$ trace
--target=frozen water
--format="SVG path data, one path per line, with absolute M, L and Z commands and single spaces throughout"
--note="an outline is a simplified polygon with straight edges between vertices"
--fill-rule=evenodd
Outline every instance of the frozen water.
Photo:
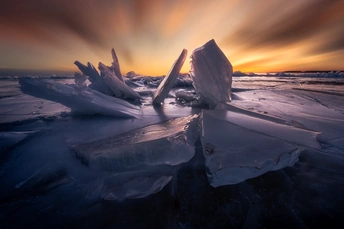
M 111 50 L 111 52 L 113 61 L 112 64 L 111 69 L 114 73 L 116 77 L 118 77 L 119 80 L 123 82 L 124 82 L 124 80 L 120 70 L 119 62 L 115 51 L 113 47 Z
M 231 184 L 235 184 L 260 175 L 269 171 L 280 169 L 286 166 L 292 165 L 296 162 L 301 151 L 306 147 L 320 148 L 316 138 L 316 133 L 309 131 L 279 124 L 249 116 L 228 111 L 215 110 L 213 111 L 202 111 L 201 119 L 202 131 L 201 140 L 203 147 L 203 152 L 208 170 L 208 176 L 210 184 L 214 187 Z
M 230 104 L 221 104 L 222 108 L 230 111 L 211 111 L 215 114 L 228 113 L 232 122 L 226 121 L 232 130 L 219 138 L 233 137 L 239 140 L 232 142 L 247 156 L 256 145 L 261 155 L 272 153 L 265 158 L 276 158 L 283 150 L 287 151 L 278 163 L 286 164 L 293 161 L 290 152 L 299 157 L 294 165 L 266 173 L 239 183 L 215 188 L 209 184 L 202 143 L 196 136 L 189 137 L 197 140 L 192 146 L 194 155 L 190 160 L 176 165 L 148 165 L 114 171 L 90 168 L 81 163 L 70 146 L 113 139 L 144 128 L 160 125 L 164 122 L 200 113 L 200 109 L 186 107 L 187 103 L 181 103 L 177 98 L 188 98 L 183 92 L 189 92 L 188 96 L 194 95 L 192 88 L 173 88 L 161 107 L 151 106 L 151 92 L 155 90 L 147 84 L 158 84 L 160 78 L 153 79 L 136 75 L 130 81 L 139 84 L 134 90 L 142 92 L 141 116 L 137 119 L 124 119 L 106 116 L 75 114 L 61 104 L 23 94 L 16 78 L 1 80 L 0 95 L 0 130 L 9 147 L 2 154 L 0 174 L 0 225 L 5 228 L 21 228 L 30 225 L 40 228 L 54 227 L 95 228 L 165 228 L 227 228 L 256 227 L 275 228 L 288 222 L 288 227 L 299 228 L 314 228 L 323 223 L 333 228 L 341 226 L 344 186 L 344 129 L 343 78 L 339 77 L 328 78 L 288 76 L 284 77 L 266 76 L 233 77 L 232 100 Z M 213 120 L 213 127 L 226 128 L 222 121 L 228 117 L 215 115 L 206 117 Z M 261 166 L 265 168 L 279 168 L 275 161 L 271 160 Z M 54 83 L 73 83 L 73 79 L 54 79 Z M 317 138 L 321 148 L 313 144 L 313 138 L 318 132 Z M 79 90 L 85 86 L 82 82 L 72 87 Z M 239 158 L 242 162 L 250 165 L 256 163 Z M 312 133 L 310 138 L 302 137 L 304 133 Z M 291 128 L 300 131 L 293 136 Z M 258 157 L 256 162 L 261 162 L 264 158 Z M 262 141 L 271 143 L 262 146 Z M 299 155 L 297 149 L 303 150 Z
M 176 61 L 173 65 L 169 73 L 162 81 L 156 90 L 153 96 L 152 103 L 158 105 L 160 105 L 164 100 L 167 96 L 169 92 L 175 84 L 176 80 L 185 61 L 187 54 L 187 50 L 185 49 L 184 48 L 182 52 Z
M 109 201 L 122 201 L 126 199 L 134 199 L 143 198 L 155 193 L 159 192 L 163 188 L 172 180 L 172 176 L 153 174 L 149 174 L 143 177 L 144 172 L 140 171 L 135 173 L 122 175 L 115 175 L 106 179 L 104 183 L 103 187 L 101 191 L 101 196 L 104 200 Z M 125 179 L 118 177 L 120 176 L 125 177 Z
M 97 91 L 87 88 L 82 89 L 78 88 L 74 85 L 71 85 L 56 83 L 52 80 L 22 79 L 18 81 L 21 85 L 21 90 L 26 93 L 34 96 L 58 102 L 74 110 L 88 114 L 100 114 L 121 117 L 134 117 L 138 118 L 141 114 L 140 107 L 131 104 L 123 100 L 108 96 Z
M 191 126 L 191 131 L 189 128 L 190 123 L 196 116 L 189 116 L 187 117 L 173 119 L 162 123 L 149 126 L 136 130 L 127 133 L 119 136 L 103 139 L 88 143 L 80 144 L 73 148 L 79 158 L 89 167 L 101 170 L 118 172 L 140 168 L 147 166 L 166 165 L 177 165 L 188 161 L 195 155 L 194 146 L 195 140 L 190 132 L 195 131 L 195 127 Z
M 139 101 L 142 97 L 130 87 L 128 86 L 115 75 L 108 67 L 101 63 L 99 63 L 99 67 L 98 67 L 101 72 L 103 77 L 104 77 L 104 81 L 111 89 L 115 97 L 132 100 L 135 101 L 135 100 Z
M 112 90 L 108 87 L 110 86 L 106 84 L 103 77 L 100 76 L 98 72 L 93 65 L 89 62 L 88 61 L 87 66 L 79 62 L 80 61 L 75 61 L 74 63 L 84 75 L 88 76 L 88 78 L 91 83 L 89 86 L 91 89 L 96 90 L 107 95 L 111 95 L 112 96 L 113 94 Z
M 25 131 L 21 132 L 0 132 L 0 152 L 5 152 L 13 148 L 22 141 L 35 133 L 34 131 Z M 4 155 L 0 155 L 0 159 L 2 156 Z
M 217 45 L 214 40 L 211 40 L 204 45 L 193 52 L 191 58 L 191 68 L 190 72 L 196 92 L 200 95 L 201 99 L 208 103 L 213 109 L 218 103 L 228 103 L 231 99 L 231 89 L 233 69 L 231 64 L 227 58 L 221 50 Z

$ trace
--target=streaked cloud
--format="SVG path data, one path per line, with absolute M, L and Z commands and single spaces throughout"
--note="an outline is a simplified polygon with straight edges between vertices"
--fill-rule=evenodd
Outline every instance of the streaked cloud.
M 0 53 L 0 68 L 59 70 L 76 70 L 72 63 L 77 59 L 83 62 L 90 61 L 96 65 L 100 61 L 111 64 L 110 48 L 114 47 L 117 52 L 123 73 L 131 70 L 148 75 L 165 75 L 183 48 L 189 49 L 189 53 L 209 40 L 214 38 L 232 63 L 235 70 L 248 71 L 263 71 L 344 69 L 344 28 L 344 2 L 340 0 L 267 0 L 263 1 L 247 0 L 216 0 L 212 1 L 202 0 L 69 0 L 4 0 L 0 9 Z M 189 66 L 186 62 L 182 70 L 188 72 Z

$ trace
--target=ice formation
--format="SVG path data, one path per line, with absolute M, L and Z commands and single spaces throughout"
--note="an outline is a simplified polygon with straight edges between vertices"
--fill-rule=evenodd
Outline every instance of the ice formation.
M 221 50 L 217 45 L 214 40 L 211 40 L 201 47 L 194 50 L 191 57 L 191 68 L 190 72 L 196 92 L 200 95 L 201 99 L 208 103 L 213 109 L 218 103 L 228 103 L 231 99 L 231 89 L 233 69 L 231 64 L 227 58 Z
M 88 76 L 88 78 L 91 83 L 89 86 L 89 87 L 102 93 L 108 95 L 112 96 L 113 94 L 112 90 L 110 89 L 109 85 L 106 84 L 103 77 L 100 76 L 98 72 L 90 62 L 88 62 L 87 66 L 83 64 L 78 61 L 75 61 L 74 63 L 84 75 Z
M 165 78 L 159 77 L 153 79 L 148 77 L 136 78 L 135 72 L 130 72 L 130 80 L 124 80 L 121 74 L 117 56 L 114 49 L 111 50 L 113 61 L 111 68 L 99 62 L 100 75 L 91 63 L 86 66 L 77 61 L 74 62 L 84 74 L 75 73 L 75 85 L 60 84 L 52 81 L 26 80 L 19 80 L 22 90 L 28 94 L 58 102 L 77 111 L 94 114 L 95 113 L 120 117 L 140 117 L 142 112 L 140 107 L 131 104 L 121 99 L 133 101 L 141 101 L 141 95 L 130 87 L 157 87 L 152 99 L 152 103 L 160 105 L 168 95 L 171 89 L 176 85 L 188 87 L 192 81 L 194 89 L 181 89 L 173 92 L 177 101 L 184 105 L 215 108 L 215 110 L 203 110 L 201 117 L 201 141 L 210 183 L 213 187 L 238 183 L 250 178 L 258 176 L 268 171 L 279 169 L 292 164 L 297 160 L 300 153 L 305 147 L 318 148 L 319 145 L 315 138 L 318 133 L 286 125 L 287 121 L 283 119 L 265 114 L 261 114 L 230 104 L 231 98 L 231 88 L 233 71 L 231 64 L 213 39 L 204 45 L 194 51 L 191 57 L 191 78 L 178 78 L 188 51 L 184 48 L 180 55 Z M 72 147 L 77 156 L 89 167 L 94 169 L 120 173 L 147 169 L 156 166 L 175 166 L 188 161 L 194 156 L 196 137 L 200 134 L 195 125 L 196 116 L 188 116 L 183 118 L 171 119 L 165 122 L 144 127 L 118 136 L 108 137 L 85 143 L 79 143 Z M 141 195 L 145 196 L 162 188 L 169 182 L 171 174 L 166 173 L 155 177 L 142 178 L 144 188 L 140 191 L 134 191 L 130 194 L 110 192 L 105 188 L 103 199 L 135 198 Z M 138 190 L 140 179 L 136 182 L 124 180 L 119 186 L 124 187 L 128 185 Z M 118 176 L 108 181 L 110 186 L 114 183 Z M 151 91 L 139 91 L 144 95 L 150 95 Z M 91 85 L 87 86 L 86 81 L 88 75 Z
M 120 172 L 149 166 L 164 165 L 177 165 L 189 161 L 194 155 L 194 144 L 195 140 L 194 136 L 195 120 L 196 116 L 188 116 L 186 117 L 173 119 L 162 123 L 149 126 L 118 136 L 108 138 L 99 140 L 93 142 L 80 144 L 73 147 L 73 149 L 81 160 L 91 168 L 102 170 Z
M 169 92 L 175 84 L 176 80 L 185 61 L 187 55 L 187 51 L 188 50 L 184 49 L 183 50 L 179 57 L 173 65 L 169 73 L 162 81 L 154 93 L 152 103 L 158 105 L 162 103 L 167 96 Z
M 88 114 L 99 114 L 120 117 L 133 117 L 137 118 L 141 116 L 141 108 L 131 104 L 127 101 L 109 96 L 87 87 L 79 88 L 75 85 L 70 85 L 57 83 L 52 80 L 24 79 L 20 79 L 19 82 L 22 91 L 27 94 L 37 97 L 53 101 L 60 103 L 74 110 Z
M 141 98 L 141 96 L 117 77 L 109 68 L 100 62 L 98 67 L 101 72 L 103 77 L 104 77 L 104 81 L 111 89 L 115 97 L 120 98 L 132 100 L 138 100 L 138 102 Z
M 107 201 L 122 201 L 126 199 L 134 199 L 143 198 L 155 193 L 159 192 L 163 188 L 172 180 L 172 175 L 150 174 L 142 175 L 146 172 L 141 171 L 131 174 L 124 174 L 126 175 L 118 174 L 110 177 L 105 180 L 101 192 L 101 198 Z
M 111 69 L 114 73 L 117 78 L 123 82 L 124 82 L 124 80 L 121 73 L 119 64 L 117 56 L 115 51 L 113 47 L 111 51 L 113 61 L 112 64 Z
M 201 115 L 201 123 L 202 129 L 201 138 L 209 182 L 214 187 L 239 183 L 250 178 L 256 177 L 270 171 L 280 169 L 287 166 L 293 165 L 298 159 L 299 154 L 303 151 L 305 147 L 319 148 L 319 144 L 316 139 L 317 132 L 314 132 L 276 123 L 259 118 L 249 116 L 228 111 L 216 110 L 204 110 Z

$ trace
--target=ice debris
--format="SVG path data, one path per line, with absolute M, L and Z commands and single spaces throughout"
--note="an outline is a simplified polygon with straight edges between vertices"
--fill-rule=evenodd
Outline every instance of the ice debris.
M 75 61 L 74 63 L 84 75 L 88 76 L 88 78 L 91 83 L 89 86 L 90 88 L 100 92 L 107 95 L 113 96 L 113 93 L 109 86 L 105 83 L 104 78 L 100 76 L 100 75 L 98 72 L 90 62 L 88 62 L 87 66 L 83 64 L 78 61 Z
M 123 82 L 124 82 L 124 80 L 121 73 L 119 64 L 117 56 L 115 51 L 113 47 L 111 51 L 113 61 L 112 64 L 111 68 L 110 68 L 114 73 L 119 80 Z
M 132 170 L 149 166 L 166 165 L 177 165 L 188 161 L 195 155 L 194 144 L 195 140 L 194 129 L 197 126 L 196 115 L 173 119 L 165 122 L 149 126 L 139 129 L 117 136 L 86 143 L 75 145 L 73 149 L 78 157 L 89 167 L 94 169 L 117 172 Z
M 160 105 L 164 100 L 167 96 L 169 92 L 175 84 L 176 80 L 185 61 L 187 54 L 187 50 L 183 48 L 182 52 L 179 57 L 173 65 L 169 73 L 162 81 L 156 90 L 153 96 L 153 100 L 152 103 L 156 105 Z
M 226 103 L 231 101 L 231 89 L 233 69 L 231 64 L 227 58 L 221 50 L 217 45 L 213 39 L 201 47 L 194 50 L 191 56 L 191 67 L 190 74 L 193 80 L 193 84 L 197 93 L 200 95 L 201 99 L 208 103 L 211 108 L 213 108 L 219 103 Z
M 115 97 L 120 98 L 139 101 L 141 98 L 141 96 L 117 77 L 109 68 L 100 62 L 98 67 L 101 72 L 105 82 L 111 89 L 114 94 Z
M 215 110 L 203 110 L 200 119 L 202 131 L 201 139 L 209 183 L 214 187 L 239 183 L 250 178 L 254 178 L 267 172 L 280 169 L 294 164 L 298 159 L 299 154 L 307 147 L 315 148 L 319 148 L 319 144 L 316 139 L 317 132 L 310 131 L 276 123 L 259 118 L 257 118 L 229 111 Z
M 83 88 L 79 88 L 75 85 L 71 85 L 58 83 L 52 80 L 24 79 L 20 79 L 19 82 L 22 91 L 27 94 L 37 97 L 53 101 L 60 103 L 74 110 L 88 114 L 99 114 L 112 116 L 129 118 L 133 117 L 137 118 L 141 116 L 141 108 L 130 103 L 124 100 L 109 96 L 87 87 Z

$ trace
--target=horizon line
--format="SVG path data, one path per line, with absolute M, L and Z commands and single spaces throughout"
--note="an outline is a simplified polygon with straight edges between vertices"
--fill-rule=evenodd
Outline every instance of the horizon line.
M 50 70 L 38 69 L 40 70 L 34 69 L 22 69 L 4 68 L 0 68 L 0 76 L 33 76 L 31 75 L 40 76 L 49 76 L 53 75 L 68 76 L 73 76 L 75 72 L 79 72 L 81 71 L 63 70 Z M 253 73 L 277 73 L 281 72 L 288 73 L 306 73 L 327 72 L 344 72 L 344 70 L 334 69 L 330 70 L 294 70 L 272 71 L 267 71 L 253 72 Z M 232 72 L 252 73 L 252 72 L 253 71 L 246 71 L 237 70 Z M 137 75 L 149 76 L 149 74 L 144 74 L 138 73 L 134 71 Z M 189 74 L 189 72 L 182 72 L 179 74 Z M 159 74 L 161 75 L 156 75 L 159 76 L 164 76 L 167 74 Z

